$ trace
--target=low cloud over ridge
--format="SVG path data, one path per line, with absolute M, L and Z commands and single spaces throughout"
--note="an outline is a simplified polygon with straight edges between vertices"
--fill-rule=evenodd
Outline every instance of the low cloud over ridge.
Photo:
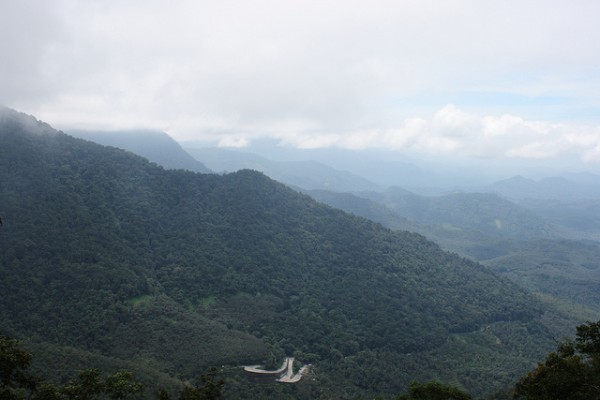
M 448 2 L 412 0 L 396 1 L 290 1 L 275 3 L 262 0 L 213 2 L 180 0 L 168 3 L 124 1 L 82 2 L 71 0 L 56 0 L 42 3 L 26 0 L 6 4 L 0 16 L 0 51 L 8 57 L 0 66 L 0 104 L 33 114 L 59 128 L 97 128 L 118 129 L 148 127 L 164 130 L 179 140 L 196 140 L 227 146 L 243 147 L 262 137 L 275 138 L 285 144 L 306 148 L 337 146 L 352 149 L 380 147 L 462 157 L 547 159 L 568 156 L 591 162 L 600 160 L 600 41 L 589 39 L 599 36 L 600 3 L 592 1 L 552 2 L 533 0 L 520 3 L 518 13 L 510 3 L 467 0 Z

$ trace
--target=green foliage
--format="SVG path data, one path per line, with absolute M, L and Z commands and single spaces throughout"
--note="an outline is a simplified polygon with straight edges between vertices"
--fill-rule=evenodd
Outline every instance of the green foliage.
M 143 391 L 143 385 L 134 379 L 132 371 L 123 370 L 105 376 L 99 369 L 93 368 L 80 371 L 77 376 L 66 384 L 59 386 L 35 377 L 28 371 L 32 354 L 21 350 L 18 341 L 0 335 L 0 400 L 20 399 L 45 400 L 122 400 L 147 398 Z M 199 378 L 195 385 L 186 384 L 181 387 L 178 399 L 183 400 L 214 400 L 220 398 L 225 380 L 220 377 L 216 368 L 211 368 Z M 172 398 L 167 390 L 161 388 L 155 397 L 161 400 L 167 400 Z
M 131 372 L 127 371 L 120 371 L 104 378 L 98 369 L 91 369 L 80 372 L 77 378 L 71 381 L 63 388 L 60 391 L 68 400 L 89 400 L 106 397 L 112 400 L 117 400 L 134 398 L 142 391 L 142 387 L 140 383 L 133 381 L 133 376 Z
M 27 372 L 33 355 L 20 349 L 16 340 L 0 335 L 0 398 L 8 400 L 25 398 L 25 394 L 33 390 L 36 385 L 36 379 Z
M 535 292 L 540 293 L 561 302 L 581 305 L 595 311 L 600 311 L 600 286 L 597 282 L 600 278 L 600 265 L 598 261 L 600 254 L 600 247 L 596 243 L 565 240 L 541 240 L 521 243 L 511 249 L 511 254 L 496 258 L 485 263 L 496 272 Z
M 472 341 L 487 337 L 484 328 L 490 325 L 507 328 L 524 325 L 535 328 L 544 309 L 534 297 L 476 263 L 445 252 L 424 237 L 406 232 L 393 232 L 376 224 L 317 203 L 251 170 L 222 176 L 165 170 L 131 154 L 69 137 L 22 115 L 10 115 L 0 122 L 0 203 L 4 225 L 0 235 L 0 329 L 51 349 L 76 349 L 74 358 L 90 353 L 118 363 L 126 360 L 141 370 L 187 378 L 198 375 L 210 365 L 235 366 L 260 363 L 289 354 L 317 364 L 315 383 L 303 393 L 312 398 L 319 384 L 319 397 L 328 398 L 341 387 L 347 396 L 398 393 L 416 376 L 431 379 L 444 372 L 438 366 L 452 363 L 448 341 L 467 334 Z M 484 340 L 481 346 L 494 355 L 487 360 L 488 370 L 508 371 L 503 379 L 522 371 L 516 367 L 540 355 L 527 353 L 527 359 L 509 337 L 502 348 Z M 480 359 L 451 364 L 479 380 Z M 299 396 L 301 385 L 274 389 L 281 398 Z M 541 329 L 534 330 L 543 355 L 551 335 Z M 409 370 L 398 360 L 427 358 L 426 366 L 413 361 Z M 399 379 L 381 379 L 394 371 Z M 268 397 L 259 388 L 251 395 Z M 73 359 L 62 361 L 72 369 Z M 531 340 L 528 329 L 522 334 Z
M 493 235 L 503 237 L 520 239 L 545 238 L 555 236 L 551 226 L 535 214 L 527 209 L 494 194 L 482 193 L 455 193 L 443 196 L 421 196 L 399 188 L 391 188 L 382 194 L 376 193 L 363 194 L 372 200 L 386 206 L 397 214 L 418 224 L 455 227 L 462 229 L 481 232 L 486 235 Z
M 48 383 L 42 383 L 38 385 L 38 386 L 32 396 L 32 400 L 64 400 L 65 396 L 61 392 L 59 388 L 52 384 Z
M 20 349 L 18 341 L 4 336 L 0 336 L 0 398 L 4 400 L 31 398 L 35 400 L 87 400 L 98 399 L 123 400 L 133 398 L 142 391 L 142 384 L 133 380 L 133 374 L 128 371 L 120 371 L 104 378 L 98 369 L 90 369 L 81 371 L 76 379 L 72 380 L 65 386 L 59 388 L 52 384 L 44 382 L 34 376 L 28 371 L 32 358 L 32 354 Z
M 215 368 L 211 368 L 207 373 L 202 375 L 194 386 L 184 386 L 180 393 L 179 400 L 214 400 L 219 399 L 221 395 L 222 387 L 225 383 L 225 381 L 217 376 L 218 370 Z
M 473 398 L 467 393 L 455 387 L 436 382 L 420 383 L 416 382 L 412 382 L 409 387 L 409 391 L 408 395 L 400 395 L 396 400 L 469 400 Z
M 104 383 L 101 378 L 101 374 L 99 370 L 95 369 L 89 369 L 91 370 L 81 371 L 76 379 L 70 382 L 63 390 L 63 392 L 68 399 L 79 400 L 85 400 L 92 399 L 97 395 L 104 391 Z
M 518 381 L 515 387 L 515 397 L 529 400 L 556 399 L 567 400 L 600 399 L 600 321 L 595 323 L 589 323 L 577 327 L 577 336 L 575 342 L 566 342 L 561 344 L 556 351 L 549 354 L 543 363 L 539 363 L 536 369 L 530 372 Z

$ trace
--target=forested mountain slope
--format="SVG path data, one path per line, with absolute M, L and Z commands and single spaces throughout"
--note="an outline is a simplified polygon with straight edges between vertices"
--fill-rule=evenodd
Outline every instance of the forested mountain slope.
M 530 234 L 520 236 L 519 224 L 526 225 L 531 218 L 515 218 L 509 215 L 528 216 L 520 207 L 492 207 L 499 201 L 496 195 L 464 194 L 463 198 L 472 197 L 470 213 L 472 221 L 489 219 L 512 220 L 515 225 L 508 234 L 494 234 L 494 230 L 489 230 L 485 233 L 472 228 L 468 218 L 461 222 L 453 212 L 452 202 L 433 211 L 431 215 L 438 215 L 439 220 L 431 225 L 421 225 L 402 217 L 384 205 L 352 194 L 321 191 L 307 191 L 311 196 L 322 202 L 380 223 L 392 229 L 404 229 L 420 233 L 438 243 L 441 247 L 478 260 L 499 274 L 540 295 L 547 301 L 559 304 L 571 314 L 587 315 L 594 320 L 599 309 L 600 249 L 597 242 L 567 239 L 585 236 L 587 227 L 594 228 L 594 213 L 588 213 L 586 222 L 583 227 L 577 222 L 586 220 L 583 213 L 569 213 L 569 207 L 565 203 L 561 209 L 558 203 L 547 200 L 544 205 L 540 200 L 539 208 L 532 208 L 531 213 L 542 212 L 556 206 L 556 216 L 561 215 L 563 225 L 547 223 L 537 224 L 550 229 L 537 231 L 539 236 L 535 237 L 535 230 L 524 230 Z M 397 196 L 412 197 L 415 204 L 423 197 L 406 191 L 396 190 Z M 548 239 L 548 232 L 553 232 L 551 236 L 563 233 L 563 237 Z M 424 209 L 432 206 L 425 199 L 420 207 Z M 453 225 L 443 222 L 455 219 L 461 225 Z M 535 217 L 536 221 L 544 221 L 544 217 Z M 436 201 L 442 204 L 444 196 Z M 479 204 L 472 201 L 479 199 Z
M 482 193 L 455 193 L 442 196 L 426 196 L 418 195 L 400 188 L 391 188 L 383 193 L 360 193 L 360 196 L 370 199 L 384 205 L 401 216 L 417 223 L 428 225 L 445 225 L 450 228 L 454 228 L 476 230 L 485 234 L 521 239 L 558 237 L 552 226 L 534 213 L 494 194 Z
M 458 193 L 440 196 L 423 196 L 404 189 L 395 187 L 382 192 L 339 193 L 327 191 L 305 191 L 317 200 L 350 213 L 370 219 L 394 230 L 401 229 L 419 233 L 436 242 L 443 248 L 480 261 L 487 260 L 510 254 L 518 243 L 529 240 L 559 238 L 566 228 L 553 224 L 534 212 L 493 194 L 479 193 Z
M 256 172 L 244 171 L 223 176 L 166 170 L 134 155 L 64 135 L 26 115 L 0 109 L 0 214 L 4 223 L 0 230 L 0 332 L 49 346 L 67 346 L 176 376 L 190 376 L 210 365 L 238 365 L 265 361 L 278 363 L 285 353 L 314 364 L 315 378 L 284 390 L 287 397 L 353 398 L 378 393 L 400 393 L 412 379 L 436 378 L 451 381 L 481 394 L 509 384 L 552 346 L 552 333 L 540 322 L 545 310 L 531 295 L 475 263 L 447 253 L 420 235 L 387 230 L 380 225 L 325 206 Z M 229 398 L 245 398 L 230 384 Z M 260 388 L 253 388 L 249 398 L 261 397 Z
M 584 306 L 596 312 L 600 312 L 600 244 L 593 242 L 582 242 L 567 240 L 540 240 L 529 242 L 521 243 L 513 249 L 510 254 L 490 260 L 486 264 L 498 273 L 503 275 L 535 292 L 542 293 L 577 305 Z
M 363 217 L 379 223 L 393 230 L 404 230 L 423 234 L 426 228 L 399 215 L 384 205 L 352 193 L 342 193 L 324 190 L 305 190 L 304 192 L 316 200 L 355 215 Z

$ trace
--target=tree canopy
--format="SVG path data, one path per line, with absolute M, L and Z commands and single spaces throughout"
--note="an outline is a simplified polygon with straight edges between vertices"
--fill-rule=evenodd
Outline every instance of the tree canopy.
M 278 363 L 286 355 L 314 364 L 322 399 L 342 390 L 351 395 L 397 394 L 415 379 L 449 379 L 457 370 L 466 371 L 461 386 L 482 391 L 505 385 L 551 348 L 551 336 L 540 320 L 545 308 L 536 298 L 477 263 L 446 252 L 422 236 L 407 232 L 394 232 L 375 223 L 326 206 L 252 170 L 222 175 L 166 170 L 132 154 L 70 137 L 26 116 L 7 114 L 0 121 L 0 210 L 5 223 L 0 233 L 0 330 L 14 337 L 32 338 L 57 356 L 44 358 L 47 374 L 60 375 L 60 365 L 91 356 L 133 367 L 144 376 L 191 379 L 212 365 L 240 365 Z M 471 357 L 475 351 L 488 357 Z
M 431 381 L 433 382 L 424 383 L 412 382 L 409 387 L 409 391 L 407 395 L 400 395 L 396 400 L 470 400 L 473 398 L 467 392 L 452 386 L 443 384 L 439 382 Z
M 515 397 L 519 399 L 532 400 L 589 400 L 600 399 L 600 321 L 594 323 L 590 322 L 577 327 L 577 335 L 575 341 L 568 341 L 560 344 L 555 352 L 550 353 L 543 362 L 538 364 L 537 368 L 524 376 L 517 384 L 515 388 Z
M 107 375 L 96 368 L 89 368 L 81 371 L 64 385 L 53 384 L 33 375 L 29 370 L 33 355 L 21 349 L 19 341 L 5 336 L 0 335 L 0 400 L 129 400 L 146 398 L 153 395 L 160 400 L 170 400 L 171 396 L 163 389 L 158 390 L 154 395 L 144 392 L 142 383 L 136 381 L 134 375 L 131 371 L 123 370 Z M 178 400 L 218 400 L 221 396 L 222 388 L 225 382 L 219 375 L 219 371 L 215 368 L 211 368 L 204 374 L 200 376 L 194 384 L 185 383 L 181 385 Z

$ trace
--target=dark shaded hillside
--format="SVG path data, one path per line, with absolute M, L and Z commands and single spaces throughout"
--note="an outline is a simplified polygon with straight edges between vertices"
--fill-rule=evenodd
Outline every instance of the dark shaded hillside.
M 320 204 L 256 172 L 244 171 L 223 176 L 164 170 L 132 154 L 73 138 L 19 113 L 0 111 L 0 214 L 4 222 L 0 237 L 0 332 L 58 346 L 70 346 L 175 375 L 196 373 L 209 365 L 275 362 L 285 353 L 315 364 L 319 379 L 312 381 L 324 398 L 347 398 L 376 393 L 399 393 L 411 379 L 436 376 L 457 381 L 480 393 L 508 383 L 551 346 L 551 335 L 537 320 L 544 310 L 530 295 L 475 263 L 447 253 L 420 235 L 391 231 L 373 223 Z M 462 359 L 451 343 L 476 344 L 490 357 L 484 369 L 479 358 Z M 417 353 L 423 362 L 413 361 Z M 466 374 L 455 375 L 458 368 Z
M 133 358 L 171 370 L 189 371 L 207 365 L 241 360 L 250 361 L 266 354 L 266 346 L 253 336 L 237 331 L 188 310 L 184 302 L 176 302 L 157 281 L 157 265 L 164 264 L 170 253 L 177 252 L 174 232 L 170 239 L 163 236 L 163 226 L 171 220 L 167 214 L 173 210 L 174 200 L 160 180 L 168 173 L 135 156 L 53 132 L 37 135 L 40 127 L 27 118 L 10 113 L 2 117 L 0 160 L 1 182 L 0 202 L 2 209 L 0 290 L 3 294 L 0 310 L 3 331 L 16 336 L 34 336 L 57 344 L 74 346 L 126 359 Z M 180 344 L 189 342 L 210 343 L 211 346 L 185 347 Z M 152 240 L 164 243 L 159 249 Z

